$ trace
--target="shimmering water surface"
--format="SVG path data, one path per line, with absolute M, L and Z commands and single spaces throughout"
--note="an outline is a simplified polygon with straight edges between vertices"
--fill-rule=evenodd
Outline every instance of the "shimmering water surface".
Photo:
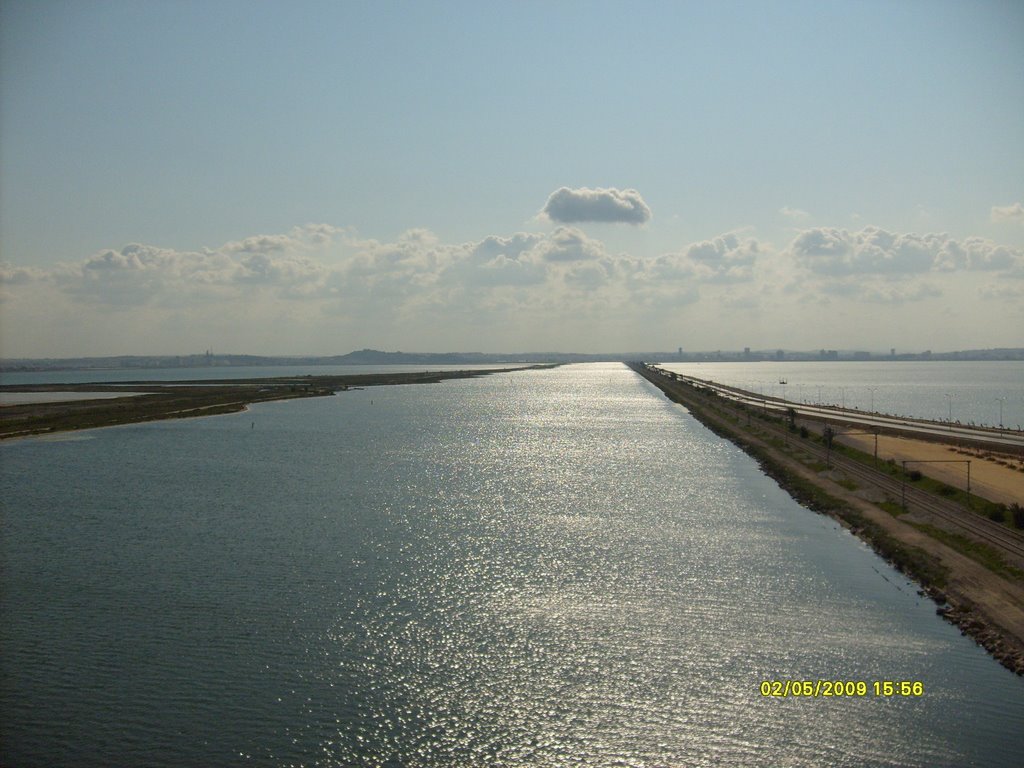
M 410 766 L 1017 765 L 1024 750 L 1024 684 L 941 620 L 909 584 L 834 522 L 798 507 L 741 452 L 712 435 L 627 368 L 616 364 L 563 367 L 427 385 L 369 389 L 326 398 L 261 405 L 244 414 L 133 426 L 0 445 L 3 673 L 0 694 L 0 765 L 367 765 Z M 764 699 L 758 689 L 763 679 L 921 680 L 922 698 Z

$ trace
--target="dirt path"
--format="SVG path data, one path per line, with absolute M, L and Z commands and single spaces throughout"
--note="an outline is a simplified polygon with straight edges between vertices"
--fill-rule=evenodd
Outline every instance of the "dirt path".
M 970 475 L 971 491 L 992 501 L 1008 504 L 1015 503 L 1024 504 L 1024 471 L 1018 468 L 1024 467 L 1019 458 L 956 446 L 892 436 L 880 435 L 878 439 L 878 456 L 880 460 L 893 459 L 898 462 L 914 460 L 957 463 L 939 463 L 914 465 L 908 464 L 908 468 L 919 469 L 923 474 L 958 488 L 967 489 L 967 465 L 962 462 L 970 461 Z M 875 449 L 873 436 L 862 435 L 842 435 L 837 440 L 870 454 Z

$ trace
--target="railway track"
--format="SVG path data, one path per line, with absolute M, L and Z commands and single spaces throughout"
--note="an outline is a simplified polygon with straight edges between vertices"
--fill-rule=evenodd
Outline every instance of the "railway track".
M 908 509 L 927 513 L 969 533 L 974 537 L 996 546 L 1024 561 L 1024 536 L 1002 526 L 998 523 L 979 516 L 954 502 L 946 501 L 864 465 L 858 461 L 832 452 L 830 459 L 831 464 L 849 476 L 877 488 L 894 500 L 904 498 Z M 827 460 L 827 450 L 815 445 L 801 445 L 803 450 L 821 460 Z
M 908 510 L 926 513 L 967 534 L 972 538 L 994 546 L 1024 563 L 1024 536 L 995 522 L 979 516 L 954 502 L 939 498 L 855 460 L 809 441 L 800 440 L 800 449 L 810 456 L 838 469 L 850 477 L 878 490 L 895 500 L 904 499 Z M 656 370 L 648 370 L 664 388 L 678 392 L 686 399 L 694 397 L 696 393 L 686 391 L 692 384 Z M 707 406 L 728 407 L 734 417 L 748 413 L 737 407 L 745 401 L 735 399 L 727 389 L 713 384 L 712 389 L 719 395 L 725 395 Z M 786 429 L 762 422 L 761 427 L 774 437 L 789 440 L 793 437 Z M 700 381 L 698 385 L 706 388 L 710 382 Z

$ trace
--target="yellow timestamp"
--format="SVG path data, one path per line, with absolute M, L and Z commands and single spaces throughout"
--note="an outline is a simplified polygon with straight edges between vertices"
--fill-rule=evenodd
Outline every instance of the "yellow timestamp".
M 819 679 L 815 680 L 763 680 L 760 685 L 761 697 L 794 698 L 856 697 L 919 697 L 924 695 L 924 685 L 921 681 L 905 680 L 838 680 Z

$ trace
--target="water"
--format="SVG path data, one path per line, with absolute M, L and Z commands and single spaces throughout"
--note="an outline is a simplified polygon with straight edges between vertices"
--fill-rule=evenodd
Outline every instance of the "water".
M 1024 684 L 938 617 L 909 584 L 835 523 L 798 507 L 741 452 L 714 436 L 622 365 L 590 365 L 346 393 L 337 397 L 267 404 L 230 416 L 114 428 L 0 445 L 3 676 L 0 692 L 0 763 L 7 765 L 509 766 L 804 765 L 1016 765 L 1024 745 Z M 869 681 L 892 678 L 923 681 L 922 698 L 764 699 L 758 691 L 761 680 L 821 677 Z
M 872 362 L 867 361 L 809 362 L 694 363 L 665 363 L 663 368 L 768 395 L 805 403 L 822 403 L 901 416 L 988 426 L 1000 426 L 1020 430 L 1024 427 L 1024 361 L 906 361 Z

